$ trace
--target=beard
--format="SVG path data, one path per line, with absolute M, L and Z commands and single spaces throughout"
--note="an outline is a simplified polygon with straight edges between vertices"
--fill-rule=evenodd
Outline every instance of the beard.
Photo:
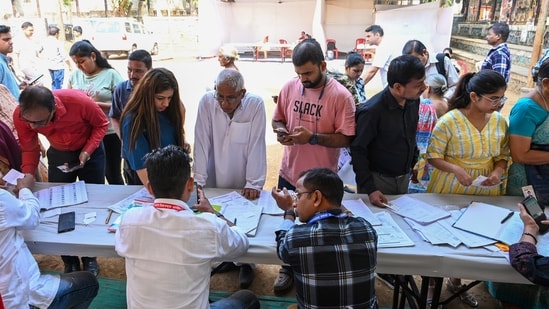
M 321 73 L 316 80 L 312 81 L 302 82 L 304 88 L 318 88 L 320 85 L 323 79 L 323 74 Z

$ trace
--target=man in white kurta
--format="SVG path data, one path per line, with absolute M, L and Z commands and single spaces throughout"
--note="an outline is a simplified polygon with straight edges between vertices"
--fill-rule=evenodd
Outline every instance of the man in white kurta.
M 264 103 L 261 97 L 247 92 L 244 86 L 244 79 L 238 71 L 230 69 L 225 69 L 219 73 L 216 82 L 216 90 L 208 92 L 200 99 L 195 129 L 194 148 L 194 162 L 193 167 L 194 179 L 200 187 L 209 187 L 242 189 L 242 194 L 249 199 L 258 198 L 266 179 L 266 146 L 265 137 L 266 119 Z

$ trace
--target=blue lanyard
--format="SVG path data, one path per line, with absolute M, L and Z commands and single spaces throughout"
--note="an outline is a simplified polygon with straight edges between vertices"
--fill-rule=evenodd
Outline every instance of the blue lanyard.
M 341 212 L 338 214 L 337 215 L 332 213 L 333 212 L 325 211 L 323 212 L 315 213 L 309 220 L 307 223 L 308 224 L 312 224 L 321 220 L 332 217 L 343 218 L 347 217 L 347 213 Z

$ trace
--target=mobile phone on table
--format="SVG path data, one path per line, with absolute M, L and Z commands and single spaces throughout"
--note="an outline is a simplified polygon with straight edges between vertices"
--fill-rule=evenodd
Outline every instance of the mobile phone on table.
M 542 223 L 541 222 L 542 220 L 546 220 L 547 218 L 543 210 L 539 204 L 536 198 L 532 196 L 528 196 L 521 202 L 524 206 L 529 215 L 532 216 L 538 225 L 539 229 L 539 233 L 542 234 L 546 233 L 549 229 L 549 226 Z
M 73 210 L 72 212 L 64 213 L 59 215 L 58 226 L 58 233 L 62 233 L 72 231 L 75 229 L 75 213 Z

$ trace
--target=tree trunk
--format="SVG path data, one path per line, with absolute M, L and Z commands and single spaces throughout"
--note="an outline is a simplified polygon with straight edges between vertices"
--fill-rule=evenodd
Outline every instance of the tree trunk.
M 541 52 L 543 48 L 543 42 L 544 36 L 546 29 L 545 23 L 548 15 L 548 10 L 547 6 L 549 5 L 549 0 L 541 0 L 541 10 L 538 16 L 538 21 L 536 30 L 534 40 L 531 57 L 531 62 L 529 68 L 533 67 L 538 60 L 540 56 Z M 527 85 L 530 88 L 534 86 L 531 70 L 528 70 L 528 74 Z

